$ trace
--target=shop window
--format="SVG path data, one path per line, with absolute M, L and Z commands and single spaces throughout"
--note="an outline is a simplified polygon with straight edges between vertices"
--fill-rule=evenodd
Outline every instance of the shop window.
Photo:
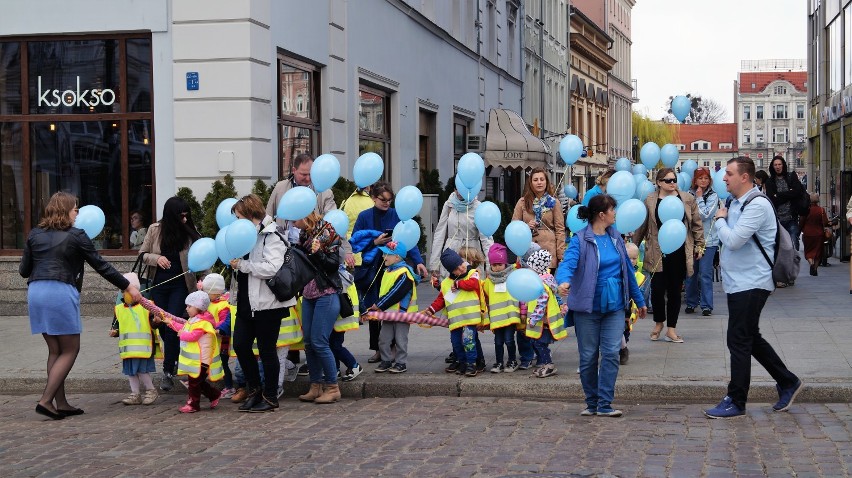
M 359 91 L 359 155 L 368 152 L 373 152 L 382 157 L 385 167 L 382 179 L 389 182 L 391 177 L 390 142 L 389 126 L 387 122 L 389 106 L 389 97 L 386 92 L 361 84 Z
M 318 106 L 320 77 L 319 69 L 315 66 L 281 54 L 279 58 L 279 103 L 278 120 L 280 149 L 279 154 L 279 166 L 282 177 L 289 175 L 292 168 L 292 160 L 301 153 L 317 156 L 320 148 L 320 118 Z
M 93 239 L 96 248 L 129 251 L 130 211 L 137 211 L 150 222 L 155 217 L 153 173 L 154 168 L 152 55 L 150 34 L 47 37 L 30 37 L 0 41 L 0 141 L 0 214 L 0 248 L 5 252 L 21 249 L 29 230 L 39 222 L 48 199 L 57 191 L 67 191 L 77 196 L 80 205 L 96 205 L 105 212 L 106 223 L 102 233 Z

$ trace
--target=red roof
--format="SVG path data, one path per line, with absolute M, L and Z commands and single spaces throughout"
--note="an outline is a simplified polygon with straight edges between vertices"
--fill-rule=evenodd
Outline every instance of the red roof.
M 792 84 L 796 90 L 803 93 L 807 93 L 807 72 L 803 71 L 796 71 L 792 72 L 741 72 L 739 75 L 739 93 L 761 93 L 772 82 L 778 80 L 783 80 Z
M 737 129 L 737 123 L 721 123 L 719 124 L 684 124 L 679 126 L 678 138 L 678 143 L 686 146 L 684 152 L 738 152 Z M 691 144 L 696 141 L 706 141 L 710 143 L 710 149 L 691 150 Z M 731 149 L 719 149 L 719 143 L 731 143 Z

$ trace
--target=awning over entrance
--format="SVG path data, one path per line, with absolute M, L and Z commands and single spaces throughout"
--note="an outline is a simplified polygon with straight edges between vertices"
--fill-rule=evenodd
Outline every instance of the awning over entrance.
M 483 156 L 487 166 L 499 166 L 505 168 L 518 168 L 522 169 L 540 167 L 547 168 L 550 151 L 549 147 L 540 139 L 536 137 L 530 132 L 521 116 L 514 111 L 502 109 L 491 109 L 489 117 L 489 128 L 486 139 L 486 148 Z

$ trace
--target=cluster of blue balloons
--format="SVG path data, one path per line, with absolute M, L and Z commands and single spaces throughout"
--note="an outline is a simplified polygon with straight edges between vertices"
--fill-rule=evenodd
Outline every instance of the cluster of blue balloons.
M 673 252 L 682 246 L 686 238 L 686 227 L 683 222 L 685 210 L 683 202 L 678 198 L 674 196 L 666 196 L 660 203 L 657 210 L 657 214 L 662 224 L 658 234 L 658 240 L 660 247 L 662 253 L 667 254 Z
M 482 187 L 482 182 L 485 171 L 485 167 L 483 159 L 476 153 L 470 152 L 463 155 L 459 160 L 455 182 L 456 189 L 468 202 L 472 201 L 475 196 L 478 195 Z
M 74 227 L 82 229 L 90 239 L 93 239 L 101 233 L 105 225 L 105 215 L 102 209 L 94 205 L 87 205 L 79 208 L 78 213 L 74 223 Z

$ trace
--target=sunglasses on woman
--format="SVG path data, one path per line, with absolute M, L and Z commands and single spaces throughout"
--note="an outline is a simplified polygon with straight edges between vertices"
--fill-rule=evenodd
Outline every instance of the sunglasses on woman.
M 659 181 L 668 184 L 672 184 L 677 182 L 677 179 L 675 178 L 664 178 Z

